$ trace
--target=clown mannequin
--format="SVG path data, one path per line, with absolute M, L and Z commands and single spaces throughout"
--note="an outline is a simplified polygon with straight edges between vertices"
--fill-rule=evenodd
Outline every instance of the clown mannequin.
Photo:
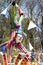
M 11 59 L 10 59 L 9 58 L 11 58 L 11 51 L 11 47 L 15 46 L 17 48 L 22 52 L 26 54 L 27 53 L 27 49 L 24 47 L 22 43 L 21 43 L 23 39 L 22 35 L 17 32 L 18 33 L 13 33 L 16 35 L 10 40 L 12 41 L 8 42 L 7 46 L 6 44 L 8 51 L 9 49 L 8 53 L 8 59 L 10 60 L 7 61 L 11 62 Z

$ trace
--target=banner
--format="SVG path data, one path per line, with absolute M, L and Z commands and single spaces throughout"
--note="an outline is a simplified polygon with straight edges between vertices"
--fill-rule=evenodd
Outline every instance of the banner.
M 32 50 L 33 48 L 33 47 L 29 41 L 29 50 Z
M 28 28 L 29 31 L 31 29 L 37 27 L 36 24 L 33 23 L 33 21 L 30 21 Z

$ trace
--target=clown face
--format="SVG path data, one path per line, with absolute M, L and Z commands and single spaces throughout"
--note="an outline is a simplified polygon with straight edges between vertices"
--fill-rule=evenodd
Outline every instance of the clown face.
M 16 42 L 17 43 L 21 42 L 23 38 L 22 35 L 18 34 L 17 33 Z

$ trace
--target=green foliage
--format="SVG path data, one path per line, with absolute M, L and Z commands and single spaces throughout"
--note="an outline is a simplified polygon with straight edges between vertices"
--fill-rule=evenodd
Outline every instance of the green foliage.
M 8 40 L 9 40 L 10 37 L 6 37 L 2 39 L 2 42 L 4 42 Z
M 16 49 L 16 51 L 12 51 L 12 56 L 17 55 L 19 53 Z

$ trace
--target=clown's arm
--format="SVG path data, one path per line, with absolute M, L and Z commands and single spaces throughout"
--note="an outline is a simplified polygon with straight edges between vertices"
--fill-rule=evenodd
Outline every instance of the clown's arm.
M 26 54 L 27 57 L 28 55 L 28 60 L 32 59 L 31 58 L 31 53 L 29 53 L 29 52 L 24 46 L 22 43 L 20 43 L 16 45 L 16 49 L 17 47 L 21 52 Z
M 18 43 L 16 46 L 16 48 L 17 48 L 22 52 L 26 54 L 27 52 L 27 50 L 22 43 Z

